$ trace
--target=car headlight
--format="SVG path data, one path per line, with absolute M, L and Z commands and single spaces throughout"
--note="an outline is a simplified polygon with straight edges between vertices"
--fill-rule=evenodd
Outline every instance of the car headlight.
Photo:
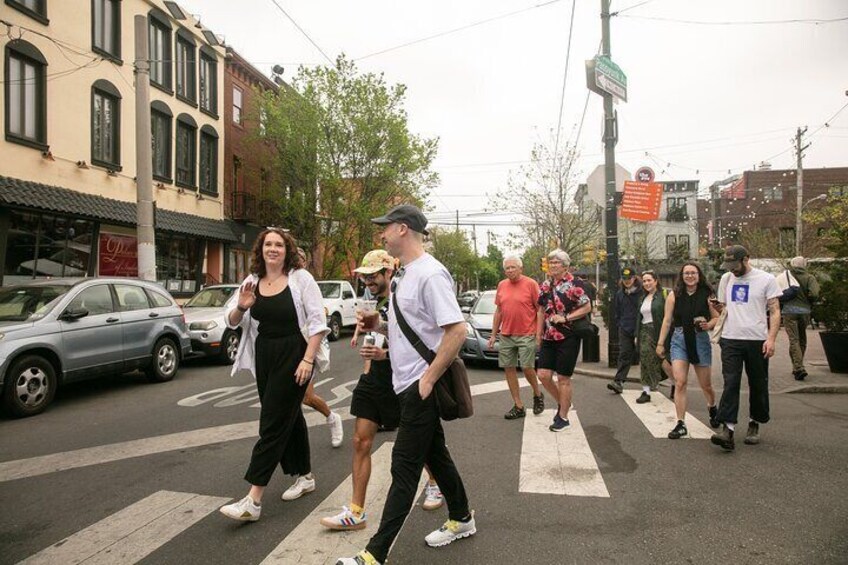
M 476 337 L 476 333 L 475 329 L 470 322 L 466 322 L 466 329 L 467 337 Z
M 211 320 L 209 321 L 194 322 L 189 325 L 189 329 L 195 331 L 209 331 L 219 326 L 215 320 Z

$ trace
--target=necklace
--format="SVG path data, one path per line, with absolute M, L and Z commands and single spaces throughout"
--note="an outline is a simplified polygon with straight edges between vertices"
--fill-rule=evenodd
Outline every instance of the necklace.
M 285 275 L 281 275 L 275 279 L 272 280 L 266 276 L 266 286 L 271 286 L 278 281 L 284 278 Z

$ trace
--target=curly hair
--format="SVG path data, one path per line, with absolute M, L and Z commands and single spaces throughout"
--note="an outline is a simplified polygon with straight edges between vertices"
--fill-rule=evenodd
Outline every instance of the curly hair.
M 251 272 L 262 279 L 267 273 L 263 252 L 264 242 L 267 235 L 271 233 L 275 233 L 283 239 L 285 247 L 285 257 L 283 265 L 283 270 L 285 274 L 289 274 L 293 270 L 303 268 L 303 262 L 297 251 L 297 245 L 292 235 L 286 231 L 279 228 L 266 228 L 261 232 L 254 243 L 252 251 L 252 259 Z
M 685 296 L 686 292 L 686 285 L 683 279 L 683 270 L 688 266 L 695 267 L 698 272 L 698 279 L 697 288 L 703 288 L 707 289 L 711 296 L 713 293 L 713 289 L 709 284 L 699 264 L 693 261 L 686 261 L 680 268 L 674 289 L 675 296 Z

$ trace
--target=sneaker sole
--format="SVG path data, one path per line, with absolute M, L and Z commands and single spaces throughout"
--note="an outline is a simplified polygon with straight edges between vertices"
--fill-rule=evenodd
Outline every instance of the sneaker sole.
M 711 443 L 722 448 L 723 450 L 728 451 L 734 451 L 735 447 L 735 444 L 728 444 L 723 441 L 719 438 L 711 437 Z
M 292 501 L 297 499 L 301 497 L 305 494 L 307 494 L 315 491 L 315 487 L 314 486 L 310 489 L 304 489 L 296 496 L 289 498 L 286 497 L 285 493 L 281 496 L 282 500 L 287 501 Z
M 437 504 L 433 505 L 423 504 L 422 507 L 423 510 L 428 511 L 436 510 L 440 508 L 444 505 L 444 501 L 442 501 Z
M 223 508 L 219 509 L 220 513 L 229 518 L 237 521 L 244 522 L 255 522 L 259 520 L 259 516 L 253 516 L 247 517 L 234 515 L 226 512 Z
M 612 391 L 617 394 L 621 394 L 622 392 L 623 391 L 618 389 L 618 388 L 611 384 L 607 384 L 607 389 Z
M 514 420 L 524 418 L 526 417 L 526 414 L 520 414 L 522 415 L 510 416 L 505 415 L 504 418 L 504 419 L 509 420 Z
M 744 440 L 744 444 L 749 445 L 757 445 L 760 443 L 760 439 L 753 439 L 745 438 Z
M 321 525 L 328 529 L 335 531 L 348 531 L 359 530 L 363 529 L 367 527 L 367 522 L 365 521 L 350 526 L 338 524 L 334 524 L 326 523 L 321 519 Z
M 555 433 L 557 433 L 565 431 L 571 428 L 568 426 L 561 428 L 555 428 L 552 426 L 548 428 L 550 429 L 549 430 Z
M 435 544 L 425 540 L 425 542 L 428 546 L 433 548 L 442 547 L 448 545 L 454 541 L 472 536 L 472 535 L 476 534 L 476 526 L 474 529 L 455 535 L 449 539 L 440 543 Z
M 669 434 L 668 437 L 668 439 L 675 440 L 685 438 L 688 436 L 688 433 L 683 433 L 685 434 L 673 435 Z

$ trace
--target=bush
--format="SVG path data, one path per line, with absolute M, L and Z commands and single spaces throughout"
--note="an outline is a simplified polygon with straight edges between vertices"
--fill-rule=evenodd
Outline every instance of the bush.
M 848 332 L 848 287 L 845 283 L 848 279 L 848 262 L 844 259 L 837 259 L 817 269 L 815 274 L 821 286 L 820 299 L 817 303 L 813 305 L 812 314 L 816 321 L 824 325 L 827 330 L 833 332 Z

